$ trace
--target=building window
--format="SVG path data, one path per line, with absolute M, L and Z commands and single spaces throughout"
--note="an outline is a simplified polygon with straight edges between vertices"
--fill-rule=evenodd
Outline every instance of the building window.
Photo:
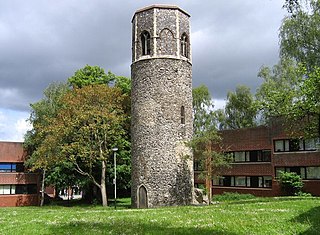
M 0 173 L 3 172 L 22 172 L 24 171 L 24 167 L 23 163 L 0 163 Z
M 181 55 L 188 58 L 189 56 L 188 47 L 189 49 L 188 41 L 188 37 L 186 33 L 183 33 L 181 37 Z
M 244 151 L 240 151 L 238 152 L 234 152 L 234 161 L 237 162 L 244 162 L 249 161 L 249 152 Z
M 37 194 L 37 185 L 35 184 L 29 184 L 25 185 L 0 185 L 0 195 L 5 195 L 22 194 Z
M 149 32 L 145 31 L 143 31 L 141 35 L 141 41 L 142 55 L 149 55 L 151 54 L 150 37 L 151 39 Z
M 270 162 L 271 160 L 271 151 L 269 150 L 256 150 L 252 151 L 240 151 L 232 152 L 234 162 Z
M 274 151 L 277 152 L 284 152 L 303 151 L 312 151 L 316 150 L 316 146 L 317 138 L 312 138 L 314 139 L 305 139 L 307 140 L 301 139 L 289 139 L 275 140 L 274 143 Z
M 213 180 L 213 185 L 216 185 L 228 187 L 238 187 L 257 188 L 271 188 L 272 186 L 272 176 L 223 176 Z
M 181 124 L 185 124 L 185 107 L 183 106 L 181 106 Z
M 202 161 L 198 160 L 194 160 L 194 170 L 197 171 L 203 171 L 204 169 Z
M 320 179 L 320 167 L 306 167 L 306 179 Z
M 299 166 L 295 167 L 275 167 L 276 177 L 278 177 L 280 176 L 280 172 L 293 172 L 300 176 L 302 179 L 311 180 L 319 180 L 320 178 L 320 166 L 304 167 Z
M 235 186 L 246 187 L 247 185 L 247 181 L 245 176 L 236 176 L 235 179 Z

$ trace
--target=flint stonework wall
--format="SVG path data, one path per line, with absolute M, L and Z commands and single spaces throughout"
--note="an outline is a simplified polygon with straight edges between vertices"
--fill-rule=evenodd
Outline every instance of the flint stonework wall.
M 192 203 L 193 191 L 193 162 L 192 153 L 185 143 L 191 139 L 193 130 L 192 117 L 192 70 L 191 59 L 180 56 L 180 39 L 183 32 L 189 35 L 189 16 L 176 7 L 160 7 L 154 6 L 137 11 L 132 21 L 133 29 L 133 62 L 131 66 L 132 88 L 132 123 L 131 127 L 132 135 L 132 207 L 138 207 L 138 193 L 139 187 L 144 186 L 147 192 L 148 207 L 154 207 L 172 205 L 184 205 Z M 151 54 L 142 56 L 140 35 L 145 30 L 151 34 Z M 184 106 L 184 125 L 181 121 L 181 106 Z

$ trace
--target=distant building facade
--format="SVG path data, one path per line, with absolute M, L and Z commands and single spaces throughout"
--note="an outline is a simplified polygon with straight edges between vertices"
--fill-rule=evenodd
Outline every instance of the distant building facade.
M 23 147 L 23 143 L 13 142 L 0 142 L 0 207 L 9 206 L 24 206 L 39 205 L 39 174 L 35 173 L 28 173 L 25 171 L 24 162 L 26 157 L 26 153 Z
M 271 127 L 260 126 L 260 127 L 221 131 L 222 142 L 220 151 L 231 154 L 233 161 L 230 168 L 222 170 L 217 178 L 213 179 L 211 183 L 212 194 L 221 194 L 225 192 L 249 193 L 258 196 L 278 196 L 282 195 L 281 189 L 277 180 L 280 171 L 295 172 L 300 175 L 304 183 L 303 191 L 308 192 L 316 196 L 320 196 L 320 152 L 317 146 L 317 139 L 290 138 L 279 125 Z M 195 163 L 195 183 L 196 187 L 204 183 L 203 178 L 199 177 L 201 170 Z

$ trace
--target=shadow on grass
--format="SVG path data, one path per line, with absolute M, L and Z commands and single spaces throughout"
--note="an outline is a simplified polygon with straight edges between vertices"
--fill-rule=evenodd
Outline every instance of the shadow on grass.
M 51 201 L 51 203 L 45 206 L 53 206 L 72 207 L 84 207 L 100 206 L 100 204 L 96 204 L 88 203 L 87 201 L 79 199 L 74 199 L 70 200 L 61 200 Z M 127 209 L 131 208 L 131 202 L 129 198 L 119 198 L 121 199 L 117 199 L 117 205 L 116 203 L 117 209 Z M 114 208 L 114 200 L 108 200 L 108 208 Z
M 257 203 L 261 202 L 261 203 L 265 202 L 268 203 L 272 202 L 291 201 L 297 201 L 309 199 L 316 200 L 320 200 L 320 197 L 304 197 L 292 196 L 286 197 L 288 196 L 284 196 L 282 197 L 259 197 L 251 199 L 242 200 L 224 201 L 219 201 L 218 203 L 238 204 L 244 204 Z
M 301 214 L 293 219 L 294 222 L 298 222 L 303 224 L 307 224 L 311 226 L 310 227 L 307 231 L 299 234 L 305 235 L 309 235 L 320 234 L 320 206 L 316 207 L 315 207 L 306 212 Z
M 88 222 L 76 221 L 65 224 L 59 225 L 50 225 L 50 234 L 114 234 L 159 234 L 163 235 L 170 234 L 180 235 L 191 234 L 206 234 L 210 235 L 214 234 L 227 235 L 236 235 L 236 233 L 227 232 L 222 230 L 218 228 L 214 228 L 184 227 L 176 227 L 172 228 L 167 224 L 148 223 L 139 221 L 131 220 L 121 221 L 113 220 L 105 223 L 99 222 L 91 223 L 93 222 Z

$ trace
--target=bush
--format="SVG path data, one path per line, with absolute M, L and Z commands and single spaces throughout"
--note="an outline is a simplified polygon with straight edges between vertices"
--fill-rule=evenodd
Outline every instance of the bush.
M 308 193 L 300 191 L 301 192 L 299 192 L 294 195 L 301 197 L 312 197 L 312 194 L 310 193 Z
M 214 195 L 213 200 L 216 201 L 229 201 L 242 200 L 251 199 L 255 198 L 255 196 L 251 194 L 242 194 L 236 193 L 224 192 L 223 194 L 219 195 Z
M 290 196 L 297 195 L 302 192 L 303 184 L 301 177 L 294 172 L 286 172 L 280 171 L 279 182 L 281 188 L 284 194 Z

